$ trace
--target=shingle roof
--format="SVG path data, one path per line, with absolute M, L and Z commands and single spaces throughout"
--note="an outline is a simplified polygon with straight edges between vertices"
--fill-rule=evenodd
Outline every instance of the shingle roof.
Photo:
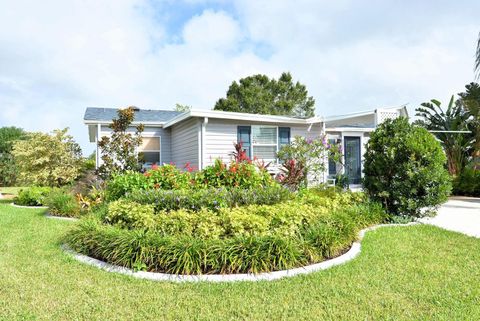
M 164 122 L 168 121 L 181 114 L 182 112 L 167 110 L 153 110 L 141 109 L 135 112 L 135 121 L 142 122 Z M 117 113 L 118 109 L 116 108 L 87 107 L 86 112 L 85 110 L 84 120 L 89 121 L 110 121 L 114 118 L 117 118 Z

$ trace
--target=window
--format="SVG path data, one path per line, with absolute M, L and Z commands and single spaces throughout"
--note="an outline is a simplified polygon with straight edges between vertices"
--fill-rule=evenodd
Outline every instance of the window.
M 243 144 L 243 150 L 245 150 L 247 155 L 247 157 L 251 158 L 251 140 L 250 138 L 251 134 L 251 130 L 250 126 L 238 126 L 237 131 L 237 142 L 242 142 Z
M 144 164 L 144 167 L 150 167 L 155 164 L 160 164 L 161 161 L 160 156 L 160 137 L 142 137 L 142 144 L 138 147 L 139 157 L 140 161 Z
M 249 158 L 257 158 L 269 161 L 276 161 L 276 154 L 281 147 L 290 143 L 290 127 L 279 127 L 273 126 L 261 125 L 259 126 L 238 126 L 237 131 L 237 142 L 243 142 L 243 148 L 246 152 Z
M 280 149 L 282 146 L 290 144 L 290 128 L 288 127 L 279 127 L 278 130 L 278 148 Z
M 252 152 L 253 157 L 270 161 L 272 161 L 276 159 L 277 146 L 278 142 L 278 138 L 277 127 L 273 126 L 252 126 Z

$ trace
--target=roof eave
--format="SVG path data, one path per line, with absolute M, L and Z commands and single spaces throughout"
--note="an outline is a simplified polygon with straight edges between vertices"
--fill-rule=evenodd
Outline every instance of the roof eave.
M 318 123 L 323 121 L 323 118 L 318 117 L 314 117 L 307 119 L 302 119 L 290 117 L 272 115 L 250 114 L 246 113 L 226 112 L 219 111 L 199 110 L 191 110 L 172 119 L 164 124 L 164 127 L 167 128 L 176 124 L 191 117 L 202 117 L 211 118 L 232 120 L 255 121 L 274 123 L 306 124 Z

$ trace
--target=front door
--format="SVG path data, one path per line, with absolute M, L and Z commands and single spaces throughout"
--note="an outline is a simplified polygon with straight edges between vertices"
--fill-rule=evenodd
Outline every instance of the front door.
M 344 137 L 345 162 L 345 173 L 349 180 L 349 184 L 361 184 L 361 162 L 360 141 L 360 137 Z

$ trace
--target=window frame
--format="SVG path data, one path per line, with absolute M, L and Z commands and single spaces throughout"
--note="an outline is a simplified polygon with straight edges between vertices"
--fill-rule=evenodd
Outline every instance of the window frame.
M 146 152 L 151 152 L 149 153 L 158 152 L 159 156 L 159 161 L 157 165 L 159 166 L 162 165 L 162 139 L 160 135 L 154 134 L 148 134 L 142 133 L 141 138 L 142 136 L 142 140 L 145 138 L 158 138 L 159 140 L 159 149 L 157 150 L 139 150 L 139 147 L 136 147 L 135 150 L 136 153 L 138 158 L 139 153 Z M 150 166 L 144 164 L 141 166 L 149 168 Z
M 266 146 L 275 147 L 275 153 L 276 155 L 280 149 L 284 144 L 280 145 L 280 140 L 279 136 L 280 128 L 288 128 L 288 144 L 292 143 L 291 142 L 291 127 L 287 126 L 265 125 L 257 125 L 251 124 L 247 125 L 237 125 L 237 137 L 239 137 L 238 135 L 240 128 L 244 129 L 246 127 L 250 127 L 249 134 L 250 141 L 248 150 L 251 157 L 249 158 L 253 159 L 257 156 L 254 155 L 254 146 Z M 260 127 L 275 128 L 275 137 L 276 142 L 267 144 L 263 143 L 254 143 L 253 133 L 254 131 L 253 127 Z M 274 162 L 278 164 L 279 160 L 275 154 L 275 158 L 271 159 L 262 159 L 269 162 Z

